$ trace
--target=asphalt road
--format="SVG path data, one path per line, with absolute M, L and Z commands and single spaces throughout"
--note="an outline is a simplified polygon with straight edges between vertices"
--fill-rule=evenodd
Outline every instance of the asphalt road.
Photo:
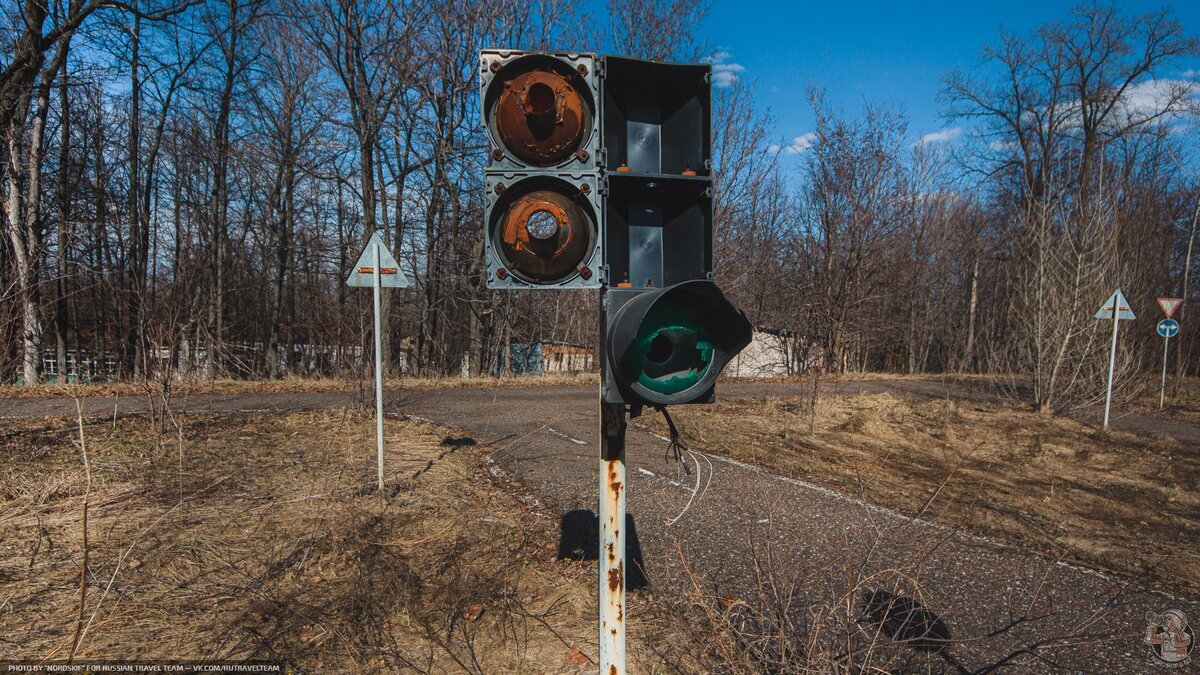
M 1065 565 L 904 516 L 803 482 L 787 479 L 703 451 L 703 442 L 692 438 L 694 472 L 689 476 L 664 460 L 665 440 L 632 423 L 628 434 L 628 502 L 650 586 L 662 593 L 686 592 L 687 585 L 679 553 L 721 594 L 744 597 L 754 592 L 755 566 L 765 566 L 768 550 L 778 584 L 797 580 L 797 608 L 827 607 L 845 594 L 852 578 L 867 588 L 886 585 L 901 574 L 920 581 L 925 606 L 942 618 L 956 643 L 948 652 L 969 671 L 985 667 L 1029 645 L 1068 636 L 1089 644 L 1042 650 L 1038 657 L 1024 655 L 1008 664 L 1017 672 L 1052 670 L 1051 662 L 1070 671 L 1135 673 L 1159 671 L 1143 642 L 1147 613 L 1176 608 L 1200 619 L 1200 607 L 1195 598 L 1178 598 L 1134 588 L 1095 572 Z M 467 390 L 413 393 L 399 403 L 404 412 L 466 430 L 497 448 L 493 458 L 562 512 L 594 510 L 597 501 L 598 411 L 594 388 Z M 780 388 L 737 384 L 718 388 L 724 398 L 780 393 Z M 951 669 L 949 663 L 936 658 L 932 665 Z
M 781 588 L 794 588 L 794 608 L 804 617 L 810 611 L 829 612 L 853 585 L 869 591 L 905 575 L 921 585 L 923 606 L 938 616 L 954 643 L 943 655 L 915 661 L 922 669 L 974 671 L 1006 659 L 1007 672 L 1047 671 L 1133 673 L 1164 672 L 1143 642 L 1148 614 L 1179 608 L 1200 627 L 1199 600 L 1146 590 L 1094 571 L 1063 564 L 899 514 L 813 485 L 785 478 L 705 452 L 703 440 L 691 438 L 691 475 L 664 459 L 665 441 L 633 421 L 628 429 L 628 509 L 645 579 L 658 598 L 683 593 L 689 588 L 680 554 L 710 589 L 723 596 L 749 598 L 755 594 L 756 570 L 768 565 Z M 462 431 L 495 448 L 493 459 L 506 471 L 519 477 L 544 503 L 563 513 L 569 540 L 597 507 L 598 411 L 595 387 L 527 387 L 502 389 L 448 389 L 390 395 L 389 410 L 426 419 Z M 186 401 L 189 410 L 296 410 L 348 404 L 349 394 L 283 394 L 264 396 L 205 396 Z M 4 402 L 0 416 L 74 414 L 74 402 L 46 400 Z M 800 393 L 800 385 L 729 383 L 718 387 L 722 398 Z M 945 396 L 939 383 L 905 381 L 885 389 L 917 396 Z M 113 400 L 89 399 L 85 405 L 90 414 L 112 414 Z M 868 381 L 843 386 L 844 391 L 873 391 L 877 385 Z M 118 401 L 118 412 L 134 412 L 146 403 Z M 1184 427 L 1181 441 L 1197 431 Z
M 281 412 L 326 409 L 355 404 L 355 394 L 343 392 L 287 392 L 268 394 L 209 394 L 173 397 L 171 404 L 174 410 L 198 412 L 247 412 L 270 411 Z M 1005 403 L 1007 395 L 981 383 L 941 381 L 934 379 L 909 379 L 832 380 L 821 385 L 821 394 L 867 394 L 890 393 L 921 398 L 953 398 Z M 1200 447 L 1200 426 L 1163 417 L 1113 410 L 1112 422 L 1113 428 L 1155 436 L 1171 437 L 1185 444 Z M 68 398 L 0 398 L 0 419 L 76 415 L 75 402 Z M 770 396 L 806 395 L 811 393 L 807 385 L 795 382 L 750 383 L 743 381 L 721 384 L 719 396 L 724 399 Z M 89 397 L 81 400 L 83 411 L 87 416 L 144 413 L 150 408 L 145 396 L 120 397 Z M 551 399 L 560 391 L 594 396 L 594 387 L 531 387 Z M 1096 409 L 1079 412 L 1076 416 L 1091 423 L 1098 423 L 1100 414 Z M 467 388 L 436 390 L 441 395 L 453 397 L 458 393 L 468 394 Z M 401 394 L 385 393 L 385 400 L 394 402 L 416 394 L 406 392 Z M 512 391 L 520 388 L 507 388 L 499 391 Z

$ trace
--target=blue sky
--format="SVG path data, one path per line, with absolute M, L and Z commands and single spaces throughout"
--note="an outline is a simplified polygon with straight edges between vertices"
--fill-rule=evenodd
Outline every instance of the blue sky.
M 700 27 L 700 36 L 709 46 L 729 54 L 724 63 L 735 64 L 736 77 L 755 83 L 756 101 L 772 110 L 778 137 L 785 147 L 814 127 L 805 98 L 805 87 L 812 83 L 825 89 L 832 104 L 852 114 L 865 101 L 887 101 L 898 105 L 908 114 L 913 141 L 925 134 L 942 132 L 949 124 L 941 118 L 937 98 L 943 76 L 952 67 L 974 68 L 983 44 L 995 41 L 1001 26 L 1022 33 L 1051 20 L 1063 20 L 1074 2 L 1058 0 L 1010 0 L 986 2 L 803 2 L 732 0 L 713 0 L 710 14 Z M 1175 17 L 1190 34 L 1200 34 L 1200 0 L 1185 0 L 1173 4 Z M 1138 14 L 1164 7 L 1162 2 L 1122 2 L 1125 13 Z M 1200 71 L 1200 59 L 1181 66 Z

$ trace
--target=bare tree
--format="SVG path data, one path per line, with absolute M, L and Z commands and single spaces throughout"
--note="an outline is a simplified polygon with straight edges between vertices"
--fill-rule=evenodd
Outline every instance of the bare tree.
M 1092 374 L 1104 352 L 1088 310 L 1123 282 L 1117 236 L 1115 205 L 1104 187 L 1114 179 L 1110 150 L 1127 137 L 1143 133 L 1178 112 L 1190 89 L 1185 83 L 1154 81 L 1153 75 L 1185 55 L 1196 53 L 1198 46 L 1165 11 L 1132 18 L 1123 17 L 1116 8 L 1090 4 L 1073 10 L 1071 22 L 1049 24 L 1028 40 L 1005 32 L 999 45 L 985 49 L 984 60 L 998 71 L 994 79 L 978 81 L 956 72 L 947 77 L 945 97 L 953 117 L 979 120 L 992 167 L 1002 190 L 1001 203 L 1017 244 L 1012 311 L 1014 369 L 1030 378 L 1033 404 L 1042 411 L 1072 406 L 1095 395 Z M 1153 105 L 1144 107 L 1131 98 L 1132 91 L 1149 86 L 1160 95 Z
M 792 244 L 799 276 L 791 283 L 810 287 L 807 317 L 823 347 L 825 368 L 839 372 L 861 364 L 863 349 L 850 325 L 862 319 L 871 302 L 886 288 L 885 264 L 892 237 L 896 234 L 906 202 L 905 174 L 900 159 L 907 122 L 887 108 L 868 107 L 863 121 L 855 123 L 833 112 L 818 91 L 810 95 L 817 122 L 815 134 L 806 164 L 811 182 L 803 188 L 801 220 Z M 856 351 L 859 363 L 851 361 Z
M 610 38 L 616 52 L 634 57 L 661 61 L 698 59 L 703 53 L 696 43 L 693 29 L 708 13 L 708 3 L 704 0 L 609 0 L 607 4 L 611 34 Z
M 255 37 L 264 45 L 266 53 L 264 66 L 252 89 L 256 115 L 265 134 L 263 158 L 272 169 L 268 183 L 270 187 L 264 223 L 273 240 L 271 256 L 274 266 L 269 306 L 268 331 L 265 350 L 266 370 L 269 377 L 276 378 L 290 366 L 290 349 L 280 354 L 281 328 L 289 279 L 293 273 L 298 204 L 297 191 L 302 178 L 301 165 L 308 148 L 325 121 L 315 108 L 317 101 L 310 95 L 318 74 L 316 57 L 295 26 L 281 17 L 274 17 L 260 25 Z

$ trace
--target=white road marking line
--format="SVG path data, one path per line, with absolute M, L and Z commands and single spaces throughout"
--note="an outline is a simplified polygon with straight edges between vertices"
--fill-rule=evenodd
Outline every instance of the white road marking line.
M 555 435 L 559 437 L 567 440 L 578 445 L 587 445 L 588 443 L 582 440 L 576 439 L 556 430 L 552 428 L 547 426 L 546 429 Z

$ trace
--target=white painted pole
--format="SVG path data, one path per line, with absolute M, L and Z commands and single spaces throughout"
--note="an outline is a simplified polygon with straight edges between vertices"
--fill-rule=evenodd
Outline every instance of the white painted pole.
M 1118 328 L 1119 324 L 1118 315 L 1119 306 L 1120 302 L 1118 297 L 1114 297 L 1113 318 L 1113 328 L 1107 391 L 1103 427 L 1106 431 L 1109 426 L 1111 402 L 1112 396 L 1113 380 L 1115 368 L 1115 353 L 1117 345 Z
M 1162 367 L 1162 376 L 1160 388 L 1160 402 L 1159 406 L 1160 410 L 1164 408 L 1165 388 L 1167 372 L 1169 337 L 1164 336 L 1163 364 Z
M 374 264 L 373 269 L 373 291 L 375 342 L 375 381 L 377 448 L 378 470 L 378 490 L 382 494 L 384 490 L 384 464 L 383 397 L 382 373 L 381 334 L 381 276 L 380 265 L 381 254 L 379 245 L 373 245 Z
M 626 614 L 625 581 L 626 560 L 625 531 L 626 498 L 625 438 L 626 426 L 624 405 L 605 403 L 601 399 L 601 438 L 599 515 L 600 537 L 599 564 L 599 672 L 603 675 L 625 675 L 626 669 L 625 621 Z

